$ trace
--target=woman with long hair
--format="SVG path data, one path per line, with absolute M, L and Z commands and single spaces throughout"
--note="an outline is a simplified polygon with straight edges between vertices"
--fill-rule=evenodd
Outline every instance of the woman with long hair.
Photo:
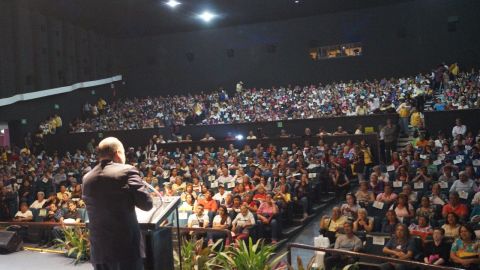
M 228 214 L 226 206 L 222 205 L 220 205 L 217 211 L 217 215 L 214 217 L 212 225 L 212 229 L 225 230 L 226 230 L 230 229 L 231 225 L 232 224 L 231 219 Z M 227 232 L 223 231 L 217 231 L 213 232 L 209 232 L 207 233 L 208 243 L 210 246 L 215 241 L 218 239 L 228 237 Z
M 473 270 L 477 269 L 480 264 L 480 243 L 476 240 L 476 236 L 474 231 L 472 227 L 468 225 L 461 225 L 459 231 L 459 237 L 453 243 L 451 248 L 450 257 L 454 264 L 458 267 L 464 268 L 468 270 Z

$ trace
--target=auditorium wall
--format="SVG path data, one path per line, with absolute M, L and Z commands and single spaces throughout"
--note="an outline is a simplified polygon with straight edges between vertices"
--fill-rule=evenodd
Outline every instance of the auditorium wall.
M 50 16 L 46 16 L 31 8 L 28 0 L 16 0 L 14 1 L 0 1 L 0 98 L 10 97 L 18 94 L 70 85 L 79 82 L 94 80 L 119 74 L 115 71 L 116 61 L 112 47 L 116 44 L 115 39 L 94 32 Z
M 116 61 L 112 47 L 117 44 L 114 39 L 55 18 L 47 16 L 29 8 L 29 0 L 16 0 L 14 1 L 0 1 L 0 98 L 6 98 L 20 94 L 70 85 L 75 83 L 105 78 L 119 74 L 115 69 Z M 83 89 L 70 93 L 17 103 L 0 107 L 0 121 L 9 123 L 12 142 L 16 144 L 21 143 L 26 132 L 33 132 L 41 121 L 46 119 L 50 115 L 57 113 L 63 117 L 66 125 L 75 117 L 80 116 L 81 108 L 86 101 L 93 102 L 101 96 L 111 97 L 112 93 L 110 85 L 89 89 Z M 121 92 L 121 85 L 117 84 L 117 92 Z M 95 90 L 99 93 L 93 96 L 90 90 Z M 28 120 L 25 124 L 20 123 L 22 119 Z M 58 109 L 53 108 L 55 104 L 59 105 Z
M 306 127 L 310 128 L 313 135 L 317 133 L 319 128 L 323 128 L 327 131 L 332 133 L 339 126 L 341 126 L 350 133 L 354 132 L 357 125 L 361 124 L 365 127 L 372 127 L 374 132 L 378 132 L 380 125 L 385 125 L 387 119 L 392 119 L 394 123 L 398 121 L 398 114 L 382 114 L 380 115 L 340 117 L 330 117 L 318 119 L 292 120 L 253 123 L 233 124 L 180 126 L 176 132 L 184 136 L 190 134 L 194 141 L 199 141 L 207 133 L 219 140 L 223 140 L 229 133 L 233 136 L 240 134 L 246 137 L 249 131 L 253 131 L 255 134 L 259 133 L 258 129 L 269 138 L 277 138 L 283 128 L 287 133 L 294 137 L 299 137 L 303 135 Z M 68 134 L 58 134 L 46 137 L 46 149 L 65 151 L 73 151 L 77 149 L 84 149 L 89 141 L 93 138 L 98 141 L 105 137 L 112 136 L 119 138 L 126 146 L 131 147 L 144 146 L 148 144 L 148 139 L 155 135 L 163 135 L 166 139 L 171 138 L 172 132 L 172 128 L 159 128 L 155 129 L 146 129 L 100 132 L 92 132 Z
M 478 13 L 480 1 L 470 0 L 415 0 L 388 6 L 355 10 L 304 18 L 215 29 L 205 26 L 206 30 L 124 40 L 116 53 L 122 56 L 121 71 L 126 76 L 131 92 L 137 95 L 168 94 L 207 91 L 223 86 L 229 91 L 233 90 L 236 82 L 243 81 L 247 87 L 268 87 L 273 85 L 302 84 L 357 79 L 412 75 L 419 71 L 428 72 L 442 61 L 449 63 L 458 61 L 462 69 L 473 66 L 480 66 L 479 59 L 480 43 Z M 340 44 L 350 42 L 363 42 L 364 55 L 360 57 L 330 59 L 321 61 L 312 61 L 308 54 L 309 45 L 314 42 L 319 46 Z M 233 48 L 234 56 L 229 58 L 226 52 Z M 273 52 L 268 51 L 269 44 L 276 46 Z M 187 59 L 187 53 L 194 55 L 192 62 Z
M 430 134 L 436 136 L 439 131 L 443 132 L 447 137 L 452 136 L 452 130 L 455 125 L 455 119 L 461 119 L 462 123 L 467 126 L 467 131 L 472 131 L 475 136 L 480 130 L 480 123 L 479 119 L 480 113 L 480 109 L 468 109 L 466 110 L 447 111 L 435 112 L 425 112 L 424 115 L 425 124 L 426 128 Z

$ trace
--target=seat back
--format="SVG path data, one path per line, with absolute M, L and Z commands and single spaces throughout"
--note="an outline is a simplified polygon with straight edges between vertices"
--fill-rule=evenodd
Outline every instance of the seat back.
M 365 253 L 378 255 L 383 255 L 383 249 L 386 244 L 390 239 L 392 237 L 388 234 L 378 233 L 371 233 L 366 235 L 366 239 L 365 243 L 364 250 Z M 372 260 L 363 260 L 361 261 L 365 261 L 372 262 Z

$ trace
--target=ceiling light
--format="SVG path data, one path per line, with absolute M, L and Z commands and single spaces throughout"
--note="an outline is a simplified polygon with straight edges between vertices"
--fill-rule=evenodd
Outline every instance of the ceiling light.
M 181 4 L 181 3 L 175 0 L 169 0 L 169 2 L 165 3 L 172 8 L 174 8 L 179 5 Z
M 202 14 L 198 15 L 198 17 L 206 22 L 210 22 L 212 19 L 216 17 L 216 15 L 208 11 L 204 11 Z

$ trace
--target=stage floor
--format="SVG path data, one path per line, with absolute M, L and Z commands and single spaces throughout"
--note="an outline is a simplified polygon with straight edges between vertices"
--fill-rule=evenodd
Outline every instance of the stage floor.
M 26 270 L 30 269 L 43 270 L 59 269 L 66 270 L 92 270 L 93 268 L 90 263 L 81 263 L 74 266 L 72 258 L 68 258 L 61 254 L 44 253 L 40 252 L 26 251 L 20 251 L 13 253 L 4 255 L 0 255 L 0 269 L 19 270 Z

